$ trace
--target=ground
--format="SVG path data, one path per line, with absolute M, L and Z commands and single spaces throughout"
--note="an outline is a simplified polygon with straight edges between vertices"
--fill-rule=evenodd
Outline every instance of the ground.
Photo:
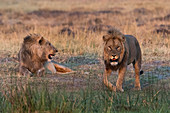
M 108 29 L 115 27 L 125 34 L 130 34 L 136 36 L 141 46 L 142 52 L 142 68 L 144 73 L 141 77 L 142 91 L 156 84 L 166 84 L 165 88 L 168 89 L 170 88 L 170 37 L 170 2 L 166 0 L 157 1 L 159 0 L 150 1 L 146 0 L 139 1 L 133 0 L 118 0 L 114 1 L 106 0 L 92 0 L 94 1 L 86 0 L 72 0 L 72 3 L 68 0 L 63 1 L 61 0 L 43 0 L 45 1 L 37 0 L 38 1 L 30 0 L 26 1 L 16 0 L 5 0 L 7 1 L 0 0 L 0 55 L 0 83 L 2 87 L 0 89 L 3 92 L 9 89 L 9 86 L 16 84 L 26 84 L 31 82 L 37 85 L 48 81 L 49 88 L 55 87 L 63 89 L 64 88 L 69 91 L 77 91 L 81 89 L 85 89 L 91 84 L 95 90 L 103 89 L 104 87 L 102 83 L 102 75 L 104 70 L 103 55 L 103 44 L 102 37 Z M 47 74 L 43 77 L 34 77 L 30 78 L 18 76 L 18 57 L 17 55 L 24 37 L 30 33 L 37 33 L 47 38 L 59 51 L 53 60 L 74 70 L 77 73 L 71 74 L 60 75 L 58 74 Z M 131 64 L 128 68 L 123 86 L 126 92 L 133 88 L 134 78 L 134 72 Z M 117 76 L 115 71 L 110 77 L 110 81 L 115 84 Z

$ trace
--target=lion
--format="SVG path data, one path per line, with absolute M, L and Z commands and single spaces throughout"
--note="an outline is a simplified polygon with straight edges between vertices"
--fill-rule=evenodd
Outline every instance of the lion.
M 46 69 L 50 70 L 53 73 L 57 73 L 58 69 L 66 70 L 63 72 L 64 71 L 60 71 L 64 73 L 69 72 L 73 71 L 72 70 L 63 66 L 60 65 L 54 62 L 52 62 L 52 56 L 53 58 L 58 50 L 46 39 L 40 35 L 36 34 L 31 34 L 25 37 L 21 48 L 18 54 L 19 60 L 19 73 L 22 75 L 26 76 L 30 76 L 32 77 L 34 75 L 40 76 L 44 75 Z
M 128 65 L 132 63 L 134 68 L 135 68 L 135 88 L 133 89 L 140 90 L 141 90 L 140 81 L 140 74 L 144 73 L 143 72 L 141 69 L 141 65 L 142 57 L 140 46 L 137 40 L 134 36 L 130 35 L 125 35 L 116 29 L 114 28 L 115 29 L 110 29 L 107 34 L 103 36 L 104 46 L 104 50 L 103 54 L 104 58 L 105 70 L 103 76 L 103 82 L 106 87 L 113 91 L 119 91 L 123 92 L 122 83 L 123 85 L 124 78 L 127 68 Z M 113 86 L 113 84 L 109 82 L 107 78 L 111 73 L 113 71 L 117 71 L 118 69 L 118 78 L 116 84 L 116 86 Z

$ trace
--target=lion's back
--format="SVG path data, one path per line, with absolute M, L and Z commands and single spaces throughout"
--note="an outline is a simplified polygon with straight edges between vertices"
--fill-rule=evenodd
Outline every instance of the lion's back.
M 129 53 L 129 63 L 133 61 L 135 59 L 136 60 L 140 58 L 141 56 L 141 51 L 140 46 L 138 41 L 134 36 L 130 35 L 125 35 L 127 44 L 129 51 L 128 49 Z

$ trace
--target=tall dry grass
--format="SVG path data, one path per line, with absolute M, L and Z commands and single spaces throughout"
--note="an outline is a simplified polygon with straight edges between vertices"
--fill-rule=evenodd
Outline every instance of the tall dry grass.
M 141 83 L 144 88 L 142 91 L 137 92 L 129 90 L 134 79 L 126 75 L 125 92 L 123 93 L 113 93 L 102 87 L 101 78 L 103 72 L 102 67 L 104 67 L 102 63 L 89 65 L 86 63 L 75 67 L 78 72 L 72 76 L 64 75 L 52 75 L 46 77 L 34 78 L 16 77 L 17 74 L 18 62 L 13 59 L 17 59 L 17 55 L 25 36 L 31 33 L 35 33 L 40 34 L 49 40 L 59 51 L 57 57 L 61 57 L 62 60 L 67 56 L 71 57 L 78 56 L 85 56 L 79 60 L 83 60 L 87 56 L 95 58 L 89 60 L 95 60 L 102 59 L 103 53 L 103 45 L 102 36 L 107 32 L 92 32 L 88 30 L 89 25 L 88 22 L 97 18 L 101 19 L 103 25 L 110 25 L 120 30 L 122 33 L 134 35 L 138 40 L 141 46 L 144 63 L 152 61 L 158 61 L 170 62 L 170 36 L 154 33 L 155 26 L 164 25 L 169 25 L 170 21 L 149 21 L 152 19 L 158 17 L 163 17 L 170 13 L 170 2 L 167 0 L 154 0 L 150 1 L 146 0 L 84 0 L 23 0 L 0 0 L 0 24 L 3 23 L 0 27 L 0 112 L 109 112 L 169 112 L 168 108 L 170 103 L 169 97 L 169 82 L 168 78 L 169 74 L 169 64 L 167 63 L 168 66 L 155 68 L 151 71 L 146 70 L 145 74 L 141 78 Z M 60 10 L 70 12 L 90 12 L 116 10 L 120 11 L 122 14 L 101 14 L 77 16 L 69 16 L 64 14 L 59 17 L 52 17 L 48 18 L 35 15 L 29 15 L 28 12 L 37 11 L 41 9 L 45 10 Z M 67 34 L 60 34 L 60 32 L 63 27 L 71 27 L 76 36 L 69 36 Z M 149 14 L 134 14 L 135 8 L 143 8 L 149 10 Z M 141 19 L 144 21 L 144 25 L 138 26 L 136 19 Z M 74 26 L 61 25 L 64 23 L 68 23 L 70 21 L 74 22 Z M 111 77 L 115 79 L 117 77 L 113 76 Z M 56 27 L 52 25 L 56 23 Z M 128 71 L 128 75 L 132 74 Z M 57 86 L 61 84 L 61 88 Z M 76 88 L 72 91 L 72 87 Z M 82 31 L 81 27 L 85 28 Z
M 86 54 L 96 55 L 100 57 L 102 57 L 103 53 L 103 43 L 102 36 L 106 33 L 104 32 L 100 33 L 96 33 L 76 30 L 77 33 L 76 33 L 74 37 L 73 36 L 69 36 L 66 34 L 59 34 L 59 32 L 60 28 L 56 27 L 48 27 L 40 26 L 36 25 L 32 27 L 32 29 L 26 31 L 21 28 L 20 26 L 16 25 L 12 26 L 8 26 L 7 28 L 3 29 L 1 27 L 0 36 L 0 41 L 1 45 L 0 46 L 0 52 L 7 55 L 12 56 L 17 56 L 17 54 L 20 48 L 23 41 L 23 38 L 30 33 L 36 33 L 40 34 L 52 42 L 52 43 L 59 51 L 59 53 L 66 53 L 72 55 L 88 55 Z M 139 29 L 134 25 L 128 25 L 121 29 L 122 32 L 126 34 L 130 34 L 135 35 L 138 40 L 141 46 L 144 61 L 157 60 L 169 60 L 168 56 L 170 55 L 170 50 L 169 52 L 170 46 L 170 40 L 169 36 L 166 37 L 160 34 L 147 33 L 147 32 L 143 33 L 143 31 Z M 19 31 L 15 31 L 15 30 L 10 33 L 6 33 L 6 31 L 11 31 L 12 29 L 16 29 Z M 1 57 L 5 57 L 7 56 L 3 56 Z
M 36 1 L 30 0 L 24 1 L 12 0 L 14 1 L 8 0 L 1 0 L 0 9 L 2 13 L 2 18 L 6 25 L 0 26 L 0 52 L 3 53 L 16 56 L 22 42 L 23 38 L 30 33 L 38 33 L 42 35 L 51 41 L 57 48 L 63 52 L 76 55 L 81 54 L 94 54 L 102 56 L 102 36 L 106 32 L 100 32 L 102 33 L 97 32 L 93 33 L 89 32 L 85 32 L 88 30 L 80 31 L 79 27 L 82 23 L 80 22 L 85 22 L 91 19 L 100 18 L 104 20 L 103 24 L 109 25 L 113 26 L 117 28 L 125 34 L 130 34 L 136 36 L 141 46 L 144 60 L 169 60 L 168 56 L 170 55 L 169 48 L 170 50 L 170 40 L 169 36 L 165 36 L 158 34 L 152 33 L 155 27 L 155 25 L 159 25 L 163 24 L 168 25 L 170 22 L 166 21 L 157 21 L 153 22 L 147 21 L 144 26 L 138 26 L 136 22 L 136 17 L 138 17 L 145 20 L 149 20 L 156 17 L 162 17 L 169 13 L 169 9 L 170 3 L 166 0 L 159 1 L 159 0 L 148 1 L 148 0 L 139 1 L 133 0 L 129 1 L 123 0 L 109 1 L 111 0 L 99 0 L 101 1 L 95 0 L 92 1 L 88 0 L 72 0 L 74 1 L 64 0 L 65 1 L 59 0 L 55 1 L 55 0 L 50 1 L 46 0 L 42 1 L 40 0 Z M 8 23 L 10 17 L 12 20 L 14 15 L 15 18 L 15 13 L 11 12 L 19 12 L 22 14 L 40 9 L 53 10 L 74 11 L 78 11 L 82 12 L 87 11 L 91 12 L 95 11 L 108 10 L 120 10 L 124 15 L 116 15 L 106 14 L 94 16 L 87 16 L 87 18 L 80 20 L 73 20 L 73 21 L 80 25 L 75 25 L 74 31 L 76 34 L 74 38 L 66 35 L 60 35 L 59 32 L 62 26 L 58 26 L 54 27 L 41 25 L 44 21 L 37 19 L 33 18 L 30 22 L 23 20 L 24 25 L 12 24 Z M 148 15 L 142 15 L 142 16 L 129 13 L 133 11 L 136 8 L 144 8 L 153 12 Z M 66 21 L 72 20 L 68 17 L 65 17 Z M 9 10 L 7 14 L 2 11 Z M 51 21 L 49 18 L 45 21 Z M 27 27 L 31 27 L 28 30 Z
M 18 27 L 20 26 L 15 26 L 5 29 L 10 31 L 13 27 L 17 29 L 21 29 L 21 31 L 22 32 L 14 32 L 7 34 L 3 32 L 6 30 L 2 30 L 0 34 L 0 44 L 1 42 L 0 48 L 0 52 L 5 53 L 9 53 L 7 54 L 12 55 L 17 54 L 20 48 L 24 38 L 25 37 L 31 33 L 35 33 L 40 34 L 50 41 L 60 52 L 64 52 L 69 54 L 78 55 L 88 54 L 101 55 L 102 53 L 102 34 L 100 33 L 97 35 L 93 33 L 90 33 L 86 34 L 86 32 L 80 32 L 75 35 L 75 37 L 71 36 L 67 36 L 67 34 L 59 34 L 58 28 L 50 28 L 42 27 L 35 25 L 31 30 L 24 32 L 22 30 L 23 29 Z

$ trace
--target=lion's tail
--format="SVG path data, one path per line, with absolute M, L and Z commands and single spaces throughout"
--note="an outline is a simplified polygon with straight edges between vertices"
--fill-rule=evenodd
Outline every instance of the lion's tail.
M 140 72 L 140 74 L 141 76 L 144 72 L 142 69 Z

